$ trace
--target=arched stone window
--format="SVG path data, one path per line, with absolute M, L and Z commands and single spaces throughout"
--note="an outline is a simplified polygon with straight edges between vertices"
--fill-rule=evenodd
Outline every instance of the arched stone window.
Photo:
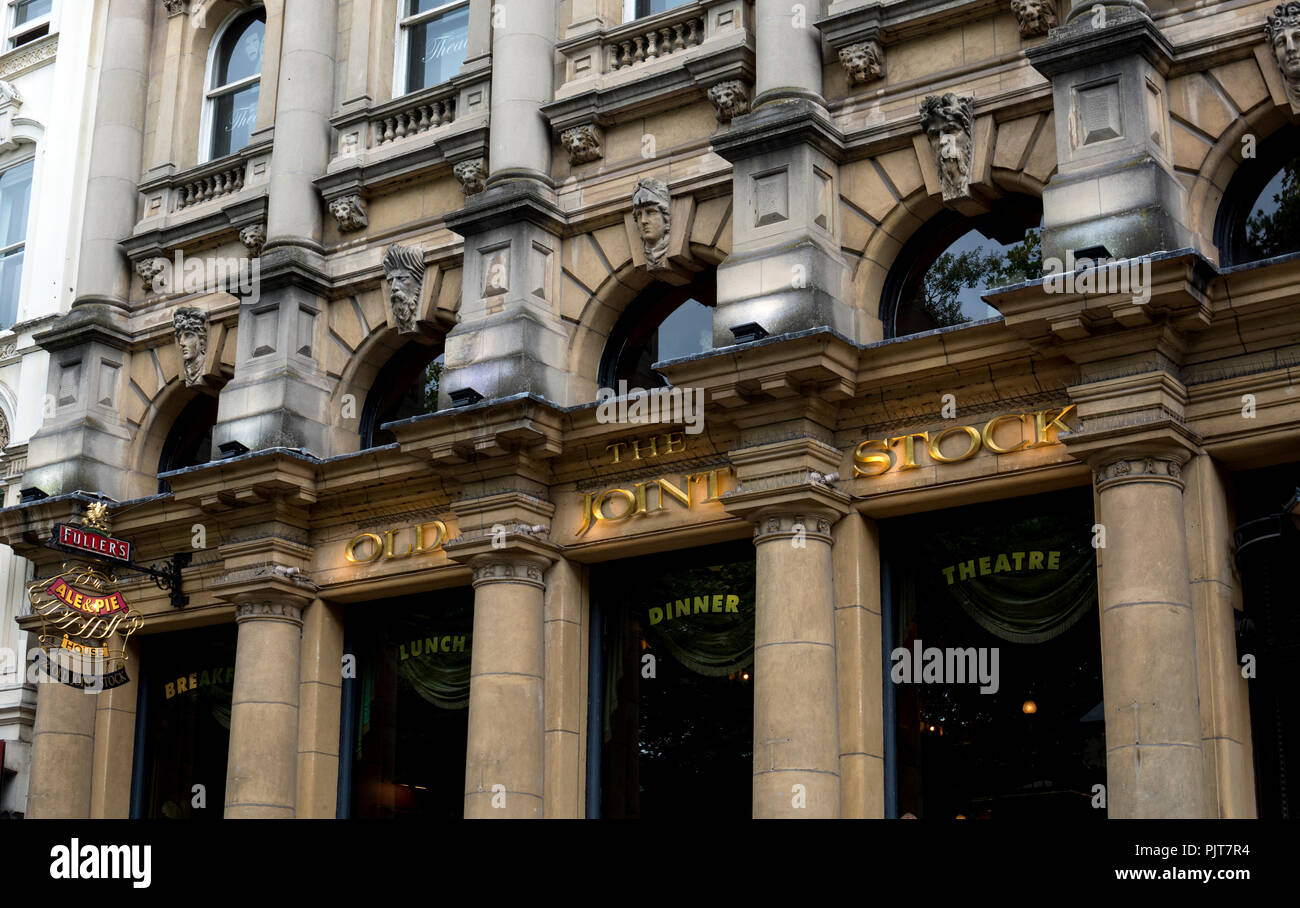
M 1237 265 L 1300 251 L 1300 126 L 1287 126 L 1261 144 L 1255 158 L 1244 161 L 1228 184 L 1216 219 L 1215 239 L 1223 266 Z
M 437 412 L 439 388 L 443 361 L 441 345 L 429 345 L 411 340 L 397 352 L 379 372 L 365 401 L 360 424 L 361 448 L 366 449 L 396 442 L 395 436 L 382 428 L 383 424 Z
M 394 96 L 414 92 L 447 82 L 459 72 L 467 53 L 470 10 L 468 2 L 440 0 L 400 0 L 396 73 Z
M 218 399 L 210 394 L 198 393 L 181 411 L 173 423 L 163 446 L 158 468 L 158 474 L 207 463 L 212 460 L 212 448 L 213 430 L 217 421 Z M 158 492 L 165 493 L 170 491 L 170 484 L 160 478 Z
M 208 69 L 203 136 L 204 160 L 213 160 L 235 153 L 249 144 L 256 122 L 266 24 L 265 10 L 260 7 L 233 17 L 219 29 L 212 46 Z
M 886 338 L 901 337 L 999 316 L 997 312 L 980 298 L 992 289 L 1043 276 L 1040 243 L 1041 204 L 1035 198 L 1014 196 L 1000 201 L 996 212 L 972 219 L 948 210 L 927 222 L 903 247 L 886 280 L 879 310 Z
M 619 381 L 626 381 L 629 388 L 648 388 L 666 386 L 666 380 L 651 368 L 654 363 L 712 350 L 713 313 L 716 302 L 716 272 L 710 269 L 701 273 L 693 283 L 680 288 L 660 283 L 651 286 L 630 305 L 611 332 L 601 363 L 599 378 L 601 386 L 617 389 Z

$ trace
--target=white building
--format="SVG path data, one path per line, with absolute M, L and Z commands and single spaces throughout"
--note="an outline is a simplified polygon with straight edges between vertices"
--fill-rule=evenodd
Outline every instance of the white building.
M 89 154 L 89 135 L 98 80 L 95 36 L 102 33 L 105 4 L 90 0 L 0 0 L 0 448 L 0 499 L 5 507 L 18 503 L 29 438 L 42 423 L 49 354 L 34 344 L 32 335 L 69 308 L 74 295 Z M 0 780 L 0 814 L 25 811 L 36 693 L 34 685 L 24 683 L 26 650 L 35 643 L 14 621 L 26 606 L 24 587 L 29 565 L 6 548 L 0 551 L 0 753 L 4 758 Z

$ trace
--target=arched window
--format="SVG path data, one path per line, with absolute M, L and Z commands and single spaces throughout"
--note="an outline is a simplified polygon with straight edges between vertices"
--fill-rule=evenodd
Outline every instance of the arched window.
M 158 474 L 204 464 L 212 460 L 212 448 L 213 430 L 217 420 L 218 400 L 215 396 L 199 393 L 187 404 L 175 420 L 164 444 L 158 467 Z M 159 479 L 159 493 L 171 492 L 169 482 Z
M 1243 162 L 1225 191 L 1216 222 L 1215 239 L 1219 249 L 1222 266 L 1237 265 L 1300 251 L 1300 150 L 1300 126 L 1291 124 L 1272 136 L 1259 146 L 1256 157 Z
M 465 2 L 440 0 L 400 0 L 397 76 L 393 94 L 398 95 L 417 91 L 446 82 L 459 72 L 466 58 L 469 21 L 469 4 Z
M 214 160 L 237 152 L 248 144 L 256 122 L 265 30 L 265 11 L 259 8 L 235 17 L 218 32 L 209 66 L 205 110 L 207 160 Z
M 948 210 L 926 223 L 904 246 L 886 280 L 880 310 L 886 338 L 900 337 L 996 317 L 1000 314 L 981 299 L 989 290 L 1043 276 L 1040 239 L 1041 206 L 1037 199 L 1013 196 L 1000 201 L 997 213 L 970 219 Z
M 626 381 L 629 388 L 649 388 L 665 386 L 667 381 L 651 368 L 654 363 L 712 350 L 713 313 L 716 302 L 716 273 L 710 269 L 685 288 L 657 283 L 635 300 L 617 323 L 607 343 L 600 367 L 601 387 L 617 388 L 620 381 Z
M 443 363 L 441 346 L 431 346 L 412 341 L 398 351 L 380 371 L 374 382 L 363 408 L 360 430 L 362 450 L 396 442 L 395 435 L 381 428 L 386 423 L 437 412 L 438 396 Z

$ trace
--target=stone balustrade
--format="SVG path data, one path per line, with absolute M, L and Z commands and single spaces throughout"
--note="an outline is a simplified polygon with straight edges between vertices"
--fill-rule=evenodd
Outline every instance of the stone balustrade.
M 611 72 L 625 69 L 700 45 L 704 38 L 704 20 L 700 17 L 692 15 L 681 20 L 646 29 L 638 30 L 630 34 L 614 36 L 602 45 L 602 53 L 606 62 L 606 71 Z
M 244 188 L 248 161 L 240 160 L 233 164 L 212 172 L 202 174 L 176 186 L 174 190 L 175 210 L 179 211 L 238 192 Z
M 397 109 L 389 110 L 371 119 L 370 147 L 378 147 L 452 123 L 456 114 L 456 99 L 454 93 L 445 93 L 442 97 L 417 97 L 413 99 L 399 99 L 407 103 Z

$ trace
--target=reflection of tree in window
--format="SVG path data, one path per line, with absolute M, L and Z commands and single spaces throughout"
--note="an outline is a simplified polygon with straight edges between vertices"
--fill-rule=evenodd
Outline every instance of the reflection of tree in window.
M 1251 258 L 1260 260 L 1300 250 L 1300 155 L 1290 160 L 1274 175 L 1254 203 L 1246 223 L 1246 236 Z
M 921 288 L 921 296 L 913 302 L 920 314 L 931 321 L 933 328 L 947 327 L 999 315 L 979 298 L 990 290 L 1038 277 L 1042 274 L 1040 236 L 1037 230 L 1028 231 L 1024 240 L 1013 245 L 1005 245 L 982 237 L 972 229 L 940 255 L 925 273 Z M 920 328 L 915 330 L 899 331 L 900 335 L 928 329 Z
M 697 278 L 693 284 L 680 288 L 662 284 L 653 285 L 630 305 L 611 333 L 600 369 L 602 386 L 617 388 L 619 380 L 626 381 L 630 388 L 649 388 L 666 386 L 666 380 L 652 368 L 653 364 L 712 350 L 713 315 L 716 298 L 716 277 L 710 271 Z
M 211 460 L 213 430 L 217 420 L 218 402 L 217 397 L 206 394 L 198 394 L 181 412 L 174 422 L 165 441 L 159 464 L 159 473 L 205 464 Z M 170 492 L 170 485 L 164 480 L 159 480 L 159 493 Z

